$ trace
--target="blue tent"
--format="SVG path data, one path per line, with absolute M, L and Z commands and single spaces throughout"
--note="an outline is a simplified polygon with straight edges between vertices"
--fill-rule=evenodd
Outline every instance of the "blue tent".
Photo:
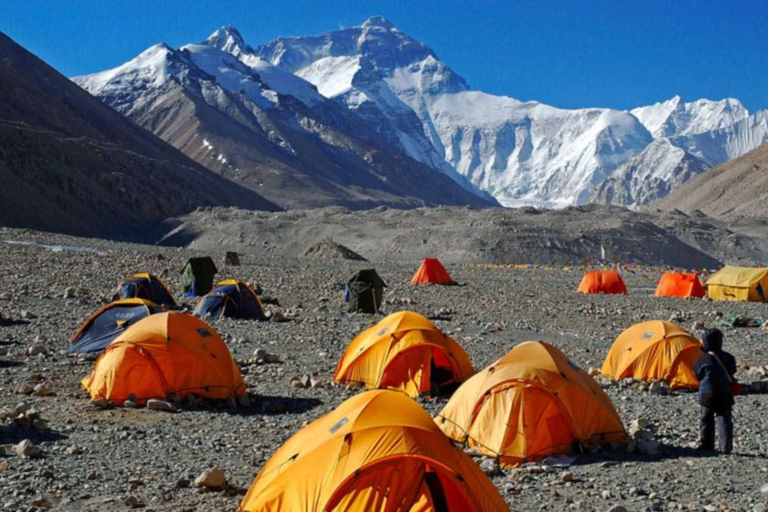
M 132 325 L 144 318 L 153 314 L 164 311 L 164 309 L 153 302 L 143 299 L 132 298 L 111 302 L 99 310 L 84 323 L 72 338 L 69 354 L 79 354 L 101 352 L 116 338 Z
M 257 295 L 250 286 L 241 281 L 231 279 L 217 283 L 212 291 L 203 298 L 196 309 L 195 314 L 201 317 L 209 315 L 215 318 L 226 317 L 244 319 L 254 319 L 262 321 L 266 320 L 263 307 Z
M 160 305 L 175 307 L 176 303 L 168 287 L 158 278 L 151 274 L 143 272 L 134 274 L 122 283 L 113 297 L 113 301 L 132 298 L 138 298 L 148 300 Z

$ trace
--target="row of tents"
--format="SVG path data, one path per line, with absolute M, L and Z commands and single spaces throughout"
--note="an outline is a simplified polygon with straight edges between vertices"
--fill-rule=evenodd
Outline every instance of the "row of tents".
M 507 510 L 486 478 L 457 446 L 467 447 L 473 453 L 495 458 L 503 466 L 512 467 L 560 453 L 627 441 L 626 430 L 613 404 L 596 381 L 553 345 L 538 341 L 524 342 L 477 374 L 463 349 L 420 314 L 400 311 L 361 333 L 349 345 L 336 368 L 334 379 L 340 383 L 357 383 L 376 390 L 361 393 L 344 402 L 334 411 L 303 428 L 278 449 L 257 476 L 240 505 L 239 511 L 277 510 L 282 506 L 292 510 L 307 510 L 307 502 L 321 509 L 379 510 L 390 498 L 404 510 Z M 672 388 L 697 388 L 691 367 L 701 353 L 700 342 L 680 327 L 667 322 L 651 321 L 632 326 L 617 338 L 607 356 L 601 373 L 616 379 L 631 377 L 648 381 L 667 381 Z M 445 407 L 432 420 L 416 403 L 404 397 L 443 391 L 453 392 Z M 344 454 L 344 464 L 338 465 L 340 453 Z
M 665 272 L 658 282 L 654 295 L 661 297 L 683 297 L 700 298 L 707 296 L 712 300 L 768 302 L 768 268 L 754 268 L 746 267 L 726 266 L 710 276 L 704 286 L 696 273 Z M 591 294 L 599 293 L 606 294 L 627 294 L 627 288 L 621 276 L 617 270 L 611 269 L 607 270 L 586 272 L 579 285 L 577 292 Z
M 349 345 L 334 371 L 335 382 L 360 385 L 377 390 L 359 394 L 298 432 L 278 450 L 260 472 L 242 502 L 241 510 L 270 510 L 273 506 L 291 504 L 290 510 L 305 510 L 301 503 L 321 503 L 326 508 L 376 509 L 393 496 L 429 510 L 504 510 L 503 501 L 485 475 L 456 444 L 464 444 L 477 453 L 496 458 L 503 466 L 514 466 L 578 448 L 625 441 L 625 429 L 611 401 L 596 382 L 555 347 L 540 341 L 522 343 L 485 369 L 477 373 L 463 348 L 426 318 L 414 312 L 398 312 L 360 333 Z M 238 368 L 221 336 L 200 318 L 183 312 L 158 312 L 135 322 L 105 348 L 83 384 L 94 400 L 103 398 L 119 406 L 129 399 L 143 405 L 150 398 L 193 395 L 211 399 L 227 399 L 247 392 Z M 690 367 L 701 352 L 698 340 L 675 325 L 664 322 L 645 322 L 623 332 L 610 349 L 601 372 L 615 379 L 630 377 L 642 380 L 667 380 L 672 388 L 698 386 Z M 408 397 L 422 394 L 452 396 L 434 420 Z M 334 457 L 344 445 L 344 471 L 339 472 Z M 388 482 L 383 486 L 371 486 L 371 482 Z

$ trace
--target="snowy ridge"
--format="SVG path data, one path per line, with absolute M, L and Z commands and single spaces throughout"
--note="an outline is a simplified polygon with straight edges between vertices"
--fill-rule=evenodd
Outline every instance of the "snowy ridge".
M 731 125 L 749 116 L 749 113 L 738 100 L 731 98 L 716 101 L 701 99 L 688 103 L 683 102 L 680 96 L 675 96 L 669 100 L 649 106 L 636 108 L 631 111 L 655 137 L 670 137 L 691 135 L 721 129 Z
M 444 173 L 473 193 L 486 192 L 506 206 L 528 205 L 558 207 L 595 200 L 637 207 L 665 194 L 695 174 L 747 152 L 768 139 L 768 110 L 750 114 L 737 99 L 683 101 L 678 95 L 663 102 L 626 111 L 598 108 L 568 110 L 474 90 L 426 45 L 410 37 L 384 18 L 376 15 L 358 26 L 313 36 L 280 38 L 257 47 L 250 47 L 236 28 L 227 25 L 213 32 L 203 43 L 174 50 L 166 45 L 156 45 L 124 65 L 106 72 L 74 80 L 123 112 L 151 107 L 161 96 L 131 94 L 146 89 L 162 89 L 169 79 L 182 83 L 195 79 L 211 103 L 227 101 L 226 94 L 244 94 L 251 103 L 250 110 L 294 109 L 290 101 L 284 105 L 281 98 L 295 98 L 310 109 L 326 108 L 329 102 L 343 107 L 385 140 L 392 148 L 435 170 Z M 317 123 L 299 119 L 300 126 L 316 131 Z M 293 152 L 289 143 L 277 136 L 274 143 Z

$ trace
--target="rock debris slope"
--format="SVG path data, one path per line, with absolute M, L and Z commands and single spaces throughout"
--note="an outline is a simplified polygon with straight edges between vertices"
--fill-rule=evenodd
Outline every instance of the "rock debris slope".
M 84 235 L 146 237 L 145 227 L 167 217 L 191 211 L 200 206 L 231 205 L 252 209 L 276 209 L 275 205 L 256 194 L 219 177 L 196 163 L 150 133 L 138 127 L 79 88 L 0 32 L 0 177 L 0 224 L 7 226 L 32 227 Z

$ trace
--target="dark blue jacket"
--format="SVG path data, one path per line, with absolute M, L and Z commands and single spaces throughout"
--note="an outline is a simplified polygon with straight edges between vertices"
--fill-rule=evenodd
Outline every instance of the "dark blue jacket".
M 710 407 L 729 406 L 734 404 L 729 377 L 733 378 L 737 368 L 735 358 L 729 353 L 722 351 L 721 345 L 709 346 L 706 342 L 701 348 L 705 353 L 700 356 L 694 365 L 693 370 L 700 383 L 698 395 L 699 403 L 704 406 Z M 722 364 L 717 361 L 710 353 L 715 354 Z

